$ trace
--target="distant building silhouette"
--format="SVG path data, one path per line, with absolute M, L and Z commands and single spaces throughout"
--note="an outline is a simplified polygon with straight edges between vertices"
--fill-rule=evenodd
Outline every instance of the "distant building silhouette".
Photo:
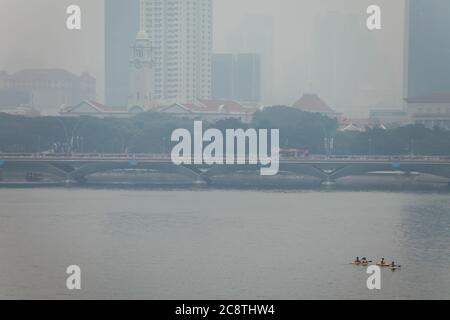
M 437 126 L 450 129 L 450 39 L 449 34 L 450 8 L 450 0 L 408 0 L 406 7 L 406 29 L 405 68 L 405 96 L 409 113 L 413 121 L 429 127 Z
M 234 27 L 228 36 L 228 42 L 234 53 L 251 53 L 258 54 L 260 58 L 261 64 L 260 75 L 261 73 L 261 85 L 260 99 L 263 105 L 272 105 L 277 103 L 279 93 L 274 90 L 275 74 L 274 70 L 275 66 L 275 35 L 274 18 L 269 15 L 268 16 L 248 13 L 244 17 L 240 23 Z
M 130 49 L 134 44 L 139 28 L 139 0 L 107 0 L 105 3 L 105 96 L 107 105 L 116 106 L 125 106 L 128 102 L 130 84 L 129 67 Z
M 12 108 L 16 107 L 27 107 L 35 109 L 45 114 L 57 114 L 61 106 L 67 104 L 76 104 L 87 99 L 95 99 L 96 95 L 96 80 L 86 72 L 79 76 L 65 70 L 59 69 L 26 69 L 13 74 L 9 74 L 4 71 L 0 73 L 0 104 L 8 104 L 4 107 Z
M 212 97 L 215 99 L 221 99 L 236 100 L 245 103 L 258 104 L 261 99 L 261 60 L 259 54 L 214 54 L 212 61 Z

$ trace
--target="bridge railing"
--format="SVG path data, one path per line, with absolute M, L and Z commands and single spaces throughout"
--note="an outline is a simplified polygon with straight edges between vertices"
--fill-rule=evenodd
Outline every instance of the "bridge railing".
M 99 160 L 171 160 L 171 154 L 116 154 L 90 153 L 0 153 L 0 160 L 6 160 L 10 159 L 15 160 L 67 160 L 80 161 L 84 160 L 88 161 Z M 408 155 L 386 156 L 347 155 L 310 155 L 298 157 L 280 155 L 280 160 L 291 161 L 375 161 L 387 161 L 391 162 L 408 161 L 425 161 L 450 162 L 450 156 L 414 156 Z M 246 156 L 244 160 L 248 160 L 249 156 Z

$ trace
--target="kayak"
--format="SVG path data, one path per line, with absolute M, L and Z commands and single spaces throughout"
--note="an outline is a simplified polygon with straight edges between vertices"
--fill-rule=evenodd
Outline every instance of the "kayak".
M 391 269 L 393 271 L 397 270 L 401 268 L 401 266 L 399 266 L 391 267 L 393 266 L 389 267 L 389 269 Z
M 361 265 L 366 266 L 370 263 L 368 262 L 358 262 L 354 261 L 349 264 L 357 265 Z
M 389 267 L 392 265 L 388 264 L 377 263 L 376 265 L 382 267 Z

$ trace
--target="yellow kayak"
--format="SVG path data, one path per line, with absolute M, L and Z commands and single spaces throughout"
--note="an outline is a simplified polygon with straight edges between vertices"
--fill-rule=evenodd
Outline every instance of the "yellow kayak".
M 398 265 L 393 267 L 391 266 L 388 268 L 391 269 L 393 271 L 400 269 L 401 269 L 401 265 Z
M 376 265 L 382 267 L 389 267 L 392 265 L 388 264 L 377 263 Z
M 349 264 L 357 265 L 360 265 L 367 266 L 370 262 L 371 261 L 361 262 L 362 261 L 358 262 L 354 261 Z

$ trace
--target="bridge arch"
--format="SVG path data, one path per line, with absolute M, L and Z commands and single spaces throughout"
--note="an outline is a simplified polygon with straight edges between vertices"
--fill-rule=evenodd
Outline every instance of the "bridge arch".
M 197 182 L 202 179 L 200 173 L 193 169 L 185 166 L 176 166 L 170 163 L 145 163 L 147 162 L 140 163 L 137 161 L 129 161 L 127 162 L 88 163 L 79 167 L 68 175 L 68 179 L 75 181 L 83 181 L 87 177 L 93 174 L 107 172 L 115 170 L 124 170 L 128 169 L 143 170 L 153 170 L 158 172 L 173 173 L 188 177 Z
M 333 180 L 349 176 L 353 176 L 362 174 L 366 174 L 372 172 L 393 172 L 397 171 L 408 172 L 415 172 L 425 174 L 429 174 L 446 178 L 450 178 L 450 166 L 435 166 L 431 164 L 400 164 L 396 165 L 382 164 L 348 164 L 330 174 L 329 178 Z

